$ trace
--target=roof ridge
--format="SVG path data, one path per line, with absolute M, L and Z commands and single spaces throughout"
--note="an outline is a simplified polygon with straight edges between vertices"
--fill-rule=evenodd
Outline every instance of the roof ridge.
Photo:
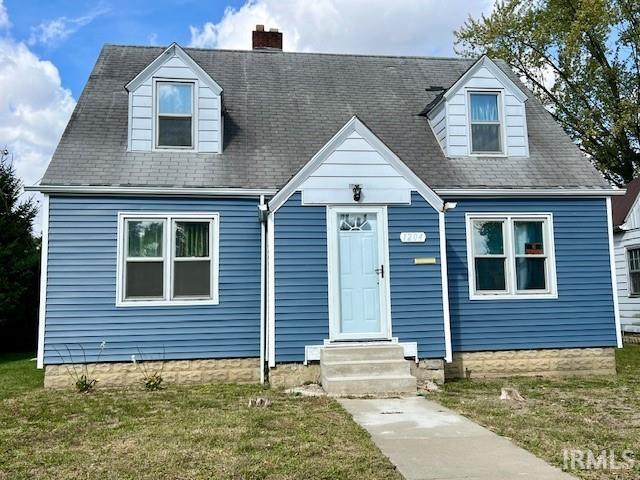
M 185 50 L 189 50 L 211 52 L 225 52 L 242 53 L 265 54 L 301 55 L 324 56 L 357 57 L 389 58 L 398 59 L 400 58 L 405 59 L 442 60 L 467 61 L 474 61 L 478 58 L 468 57 L 438 56 L 402 55 L 378 54 L 348 53 L 317 52 L 282 51 L 274 50 L 229 49 L 211 48 L 187 47 L 179 46 Z M 140 45 L 109 43 L 105 43 L 104 46 L 143 49 L 157 49 L 162 50 L 167 48 L 167 46 L 151 45 Z

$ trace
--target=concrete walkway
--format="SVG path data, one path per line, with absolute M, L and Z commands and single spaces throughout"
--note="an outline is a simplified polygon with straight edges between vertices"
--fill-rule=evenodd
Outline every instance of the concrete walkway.
M 436 403 L 420 397 L 393 399 L 339 399 L 340 403 L 351 413 L 356 422 L 368 430 L 376 444 L 407 480 L 445 479 L 486 480 L 542 479 L 547 480 L 568 480 L 574 478 L 515 445 L 505 438 L 501 437 Z

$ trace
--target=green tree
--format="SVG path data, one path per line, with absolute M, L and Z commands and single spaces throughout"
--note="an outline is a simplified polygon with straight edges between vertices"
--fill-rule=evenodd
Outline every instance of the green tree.
M 456 33 L 456 51 L 466 57 L 486 53 L 491 57 L 504 59 L 547 107 L 551 113 L 609 180 L 618 185 L 628 182 L 640 173 L 640 2 L 635 0 L 505 0 L 497 4 L 491 14 L 477 19 L 470 18 Z
M 0 152 L 0 350 L 4 351 L 29 349 L 33 350 L 36 344 L 38 301 L 40 239 L 33 235 L 32 229 L 37 210 L 35 200 L 21 198 L 22 183 L 16 175 L 7 150 L 3 148 Z

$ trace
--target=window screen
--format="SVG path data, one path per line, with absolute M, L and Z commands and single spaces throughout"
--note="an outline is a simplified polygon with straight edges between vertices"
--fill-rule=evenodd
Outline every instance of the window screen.
M 494 93 L 471 93 L 470 98 L 471 128 L 472 153 L 497 153 L 501 152 L 500 126 L 499 113 L 498 94 Z
M 627 250 L 629 278 L 629 293 L 632 295 L 640 295 L 640 248 L 635 248 Z
M 157 126 L 158 130 L 157 137 L 157 145 L 160 147 L 193 147 L 193 84 L 189 83 L 173 83 L 159 82 L 157 85 L 157 95 L 158 99 L 157 104 L 158 117 Z
M 129 299 L 138 298 L 145 298 L 152 299 L 164 297 L 164 258 L 163 254 L 164 232 L 164 220 L 126 220 L 125 293 L 125 298 Z
M 174 261 L 173 294 L 174 298 L 187 297 L 204 297 L 209 298 L 211 294 L 211 262 L 210 237 L 211 223 L 199 221 L 175 221 L 175 252 Z

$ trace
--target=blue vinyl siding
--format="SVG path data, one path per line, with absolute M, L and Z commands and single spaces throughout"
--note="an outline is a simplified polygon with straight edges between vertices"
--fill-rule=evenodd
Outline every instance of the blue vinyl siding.
M 107 344 L 100 358 L 105 361 L 129 361 L 132 354 L 149 359 L 178 359 L 258 357 L 260 347 L 260 225 L 258 219 L 256 199 L 134 198 L 123 197 L 50 197 L 48 277 L 45 342 L 45 364 L 61 363 L 61 356 L 68 362 L 68 347 L 76 361 L 96 361 L 99 343 L 103 341 Z M 117 217 L 120 211 L 163 212 L 218 212 L 220 216 L 219 255 L 219 305 L 138 307 L 116 307 Z
M 577 347 L 615 346 L 616 338 L 608 240 L 606 204 L 604 199 L 589 199 L 556 198 L 552 199 L 519 199 L 459 200 L 457 207 L 445 215 L 446 225 L 452 343 L 453 351 L 469 351 Z M 520 213 L 549 213 L 553 214 L 558 290 L 558 299 L 510 300 L 470 300 L 467 267 L 467 245 L 465 239 L 465 214 L 482 212 Z
M 326 207 L 301 207 L 301 193 L 294 193 L 275 214 L 274 230 L 275 248 L 275 292 L 276 362 L 304 361 L 304 345 L 317 345 L 329 338 L 326 216 Z
M 413 192 L 411 205 L 388 207 L 388 226 L 391 290 L 392 334 L 401 341 L 416 341 L 418 345 L 418 354 L 420 358 L 442 358 L 445 354 L 440 247 L 439 214 L 418 193 Z M 400 243 L 400 234 L 402 232 L 425 232 L 427 237 L 426 243 Z M 433 265 L 415 265 L 414 259 L 420 257 L 434 257 L 437 263 Z
M 275 304 L 276 326 L 276 362 L 304 361 L 304 345 L 319 345 L 329 337 L 327 251 L 326 208 L 301 206 L 300 193 L 295 193 L 275 214 Z M 391 290 L 392 334 L 402 341 L 417 341 L 420 357 L 444 357 L 444 341 L 438 223 L 438 214 L 417 194 L 413 194 L 412 205 L 392 207 L 388 208 Z M 401 231 L 425 231 L 428 238 L 426 244 L 402 244 L 399 239 Z M 436 257 L 438 265 L 414 265 L 414 257 Z

